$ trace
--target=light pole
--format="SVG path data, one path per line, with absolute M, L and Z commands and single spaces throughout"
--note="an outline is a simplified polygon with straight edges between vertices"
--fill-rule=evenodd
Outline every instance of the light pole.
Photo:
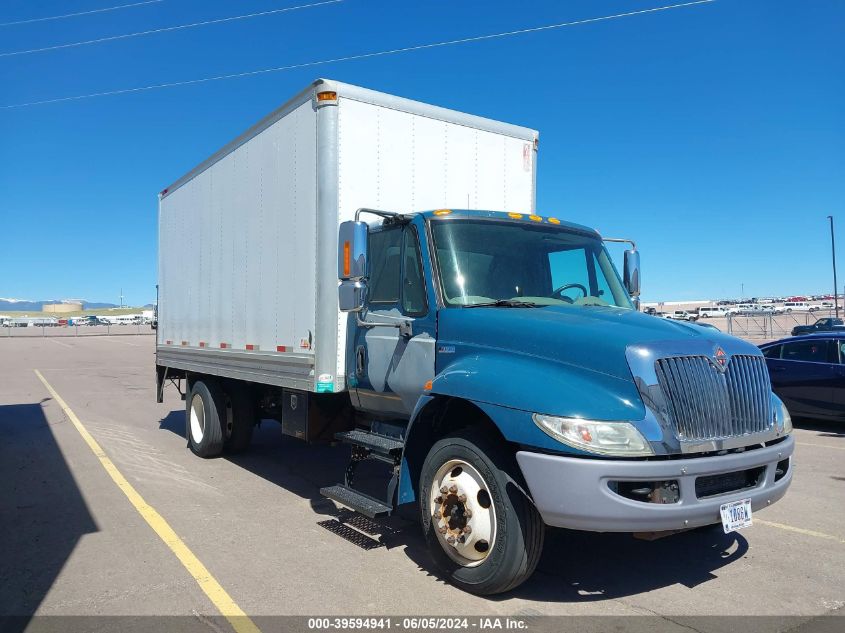
M 829 214 L 828 218 L 830 223 L 830 231 L 832 255 L 833 278 L 834 284 L 834 297 L 833 297 L 835 309 L 835 315 L 837 319 L 839 315 L 838 296 L 837 287 L 838 289 L 836 266 L 835 251 L 834 228 L 833 216 Z

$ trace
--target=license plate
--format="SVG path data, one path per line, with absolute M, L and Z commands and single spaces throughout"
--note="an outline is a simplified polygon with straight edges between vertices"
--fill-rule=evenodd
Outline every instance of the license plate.
M 752 511 L 750 498 L 720 505 L 720 511 L 723 528 L 725 533 L 729 533 L 752 525 Z

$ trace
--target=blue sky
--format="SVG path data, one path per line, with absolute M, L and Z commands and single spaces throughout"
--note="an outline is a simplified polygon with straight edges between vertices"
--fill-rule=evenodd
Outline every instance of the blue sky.
M 743 283 L 746 296 L 831 291 L 828 213 L 838 218 L 839 286 L 845 285 L 845 4 L 840 0 L 719 0 L 709 4 L 477 43 L 153 91 L 0 111 L 0 296 L 34 299 L 75 297 L 117 303 L 121 287 L 129 304 L 143 304 L 155 298 L 157 192 L 320 75 L 541 130 L 537 207 L 543 213 L 594 226 L 604 234 L 635 237 L 642 252 L 645 300 L 696 299 L 739 295 Z M 333 5 L 101 44 L 0 58 L 0 105 L 218 75 L 601 16 L 670 4 L 656 0 L 399 1 L 346 0 Z M 0 28 L 0 52 L 16 51 L 307 3 L 314 0 L 167 0 L 131 9 Z M 0 6 L 0 23 L 124 4 L 121 0 L 40 1 L 8 0 Z

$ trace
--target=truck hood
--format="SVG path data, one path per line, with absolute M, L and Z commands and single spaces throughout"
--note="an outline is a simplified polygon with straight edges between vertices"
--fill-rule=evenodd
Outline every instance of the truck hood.
M 681 352 L 686 341 L 712 341 L 716 346 L 723 340 L 736 349 L 738 345 L 747 345 L 750 354 L 760 354 L 757 348 L 716 330 L 689 323 L 660 318 L 622 308 L 590 306 L 547 306 L 536 308 L 481 307 L 475 308 L 448 308 L 440 311 L 438 322 L 439 351 L 456 349 L 462 355 L 493 348 L 517 356 L 539 358 L 628 381 L 633 381 L 626 357 L 626 349 L 632 345 L 647 345 L 651 343 L 674 343 Z M 446 359 L 438 357 L 438 365 Z

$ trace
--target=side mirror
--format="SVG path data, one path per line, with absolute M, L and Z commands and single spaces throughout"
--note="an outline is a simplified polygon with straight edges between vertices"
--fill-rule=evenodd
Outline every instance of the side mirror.
M 342 222 L 339 228 L 338 253 L 338 276 L 341 282 L 338 289 L 339 309 L 344 312 L 360 312 L 365 305 L 367 289 L 367 250 L 368 228 L 367 223 L 355 221 Z
M 356 313 L 362 310 L 366 301 L 367 285 L 365 280 L 343 280 L 338 288 L 339 296 L 339 309 L 343 312 L 351 312 Z
M 347 221 L 340 224 L 338 246 L 338 279 L 343 280 L 357 280 L 367 277 L 367 249 L 368 227 L 366 223 L 357 221 Z
M 640 256 L 638 251 L 632 249 L 624 251 L 623 282 L 627 291 L 632 298 L 638 297 L 640 293 Z

